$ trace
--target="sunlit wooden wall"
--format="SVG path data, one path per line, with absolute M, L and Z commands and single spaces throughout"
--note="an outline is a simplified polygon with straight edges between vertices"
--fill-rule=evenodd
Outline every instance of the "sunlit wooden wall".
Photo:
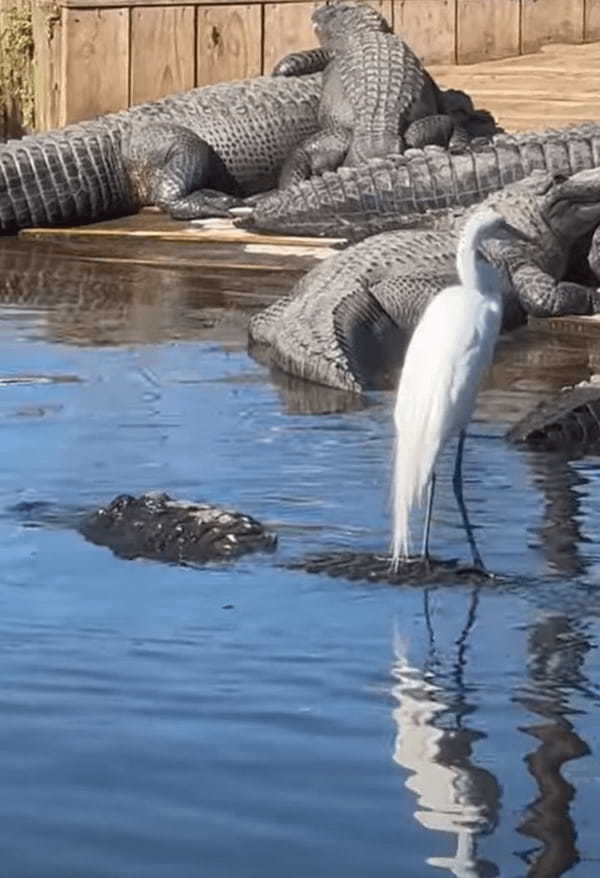
M 33 26 L 35 49 L 36 128 L 43 130 L 203 84 L 268 73 L 277 59 L 288 52 L 315 45 L 309 17 L 317 2 L 214 2 L 209 5 L 168 0 L 33 0 Z M 600 39 L 600 0 L 374 0 L 395 28 L 427 63 L 466 63 L 532 52 L 547 42 L 579 42 Z

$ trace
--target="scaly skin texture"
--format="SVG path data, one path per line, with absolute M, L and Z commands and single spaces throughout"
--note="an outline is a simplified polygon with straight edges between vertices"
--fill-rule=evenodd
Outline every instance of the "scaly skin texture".
M 317 113 L 322 78 L 318 75 L 298 78 L 267 77 L 200 88 L 41 135 L 34 135 L 0 145 L 0 231 L 14 231 L 27 226 L 89 221 L 134 212 L 145 204 L 157 204 L 180 218 L 225 214 L 243 196 L 274 188 L 284 160 L 294 146 L 317 129 Z
M 147 493 L 137 498 L 127 495 L 119 495 L 107 507 L 102 507 L 85 519 L 79 527 L 80 532 L 90 542 L 109 547 L 117 556 L 129 559 L 142 557 L 166 562 L 187 563 L 232 559 L 250 551 L 274 549 L 276 537 L 265 529 L 260 522 L 250 516 L 206 503 L 174 499 L 163 493 Z
M 335 0 L 313 12 L 312 21 L 322 48 L 288 55 L 277 64 L 272 73 L 277 77 L 323 70 L 323 91 L 319 111 L 320 131 L 300 146 L 289 158 L 280 179 L 280 189 L 341 165 L 354 166 L 373 158 L 402 153 L 407 146 L 415 148 L 433 144 L 462 150 L 474 136 L 489 137 L 498 131 L 490 114 L 476 113 L 468 96 L 456 91 L 442 92 L 408 45 L 393 33 L 384 17 L 367 5 Z
M 468 206 L 480 202 L 488 195 L 515 181 L 522 179 L 537 169 L 568 175 L 600 165 L 600 124 L 587 124 L 539 134 L 519 135 L 497 135 L 492 143 L 456 154 L 434 147 L 407 152 L 403 155 L 374 160 L 355 168 L 342 168 L 302 182 L 282 191 L 266 195 L 255 205 L 253 213 L 236 221 L 241 227 L 287 234 L 340 237 L 356 241 L 373 234 L 391 229 L 414 228 L 429 220 L 432 211 L 441 211 L 454 206 Z
M 448 214 L 445 229 L 389 232 L 376 235 L 333 256 L 307 274 L 290 293 L 249 321 L 250 350 L 260 359 L 299 377 L 352 392 L 394 387 L 409 338 L 430 298 L 446 286 L 457 282 L 455 264 L 458 234 L 470 212 Z M 510 224 L 512 233 L 494 238 L 482 249 L 483 256 L 502 270 L 505 330 L 525 321 L 527 315 L 548 316 L 595 313 L 600 310 L 600 297 L 595 288 L 566 279 L 571 254 L 580 240 L 588 240 L 600 220 L 600 171 L 592 170 L 567 179 L 539 173 L 486 199 Z
M 319 110 L 320 131 L 298 148 L 288 161 L 280 179 L 280 187 L 288 186 L 310 175 L 337 168 L 341 163 L 353 167 L 371 158 L 404 152 L 404 136 L 411 123 L 426 116 L 433 118 L 428 128 L 419 127 L 411 133 L 413 145 L 422 145 L 421 138 L 431 138 L 422 142 L 442 142 L 446 146 L 452 127 L 444 124 L 440 91 L 408 45 L 392 33 L 387 21 L 369 5 L 335 2 L 316 9 L 311 18 L 318 38 L 330 56 L 323 73 L 323 90 Z M 305 57 L 307 70 L 328 58 L 324 53 L 308 52 Z M 294 67 L 293 63 L 276 66 L 277 73 Z

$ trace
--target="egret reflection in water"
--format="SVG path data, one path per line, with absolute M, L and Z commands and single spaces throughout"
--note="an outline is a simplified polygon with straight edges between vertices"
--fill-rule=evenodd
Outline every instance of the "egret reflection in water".
M 450 665 L 439 661 L 429 606 L 429 590 L 424 591 L 424 612 L 429 634 L 429 654 L 423 668 L 409 661 L 407 647 L 397 635 L 394 646 L 395 658 L 391 673 L 395 681 L 391 692 L 397 703 L 392 715 L 397 728 L 393 757 L 395 762 L 409 772 L 405 785 L 418 798 L 414 818 L 429 831 L 446 833 L 454 837 L 452 853 L 444 857 L 428 857 L 426 863 L 444 869 L 458 878 L 491 878 L 500 874 L 496 864 L 477 855 L 478 838 L 494 830 L 497 823 L 501 794 L 500 786 L 493 773 L 476 765 L 473 759 L 473 745 L 484 734 L 466 726 L 465 717 L 474 709 L 467 701 L 463 678 L 467 639 L 475 621 L 480 593 L 476 587 L 471 593 L 463 628 L 455 643 L 454 658 Z

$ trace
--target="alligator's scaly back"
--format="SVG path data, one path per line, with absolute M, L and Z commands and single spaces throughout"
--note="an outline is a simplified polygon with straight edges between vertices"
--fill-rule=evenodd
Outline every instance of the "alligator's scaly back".
M 252 214 L 237 221 L 242 227 L 289 234 L 343 237 L 356 240 L 381 231 L 419 226 L 433 212 L 453 207 L 476 204 L 490 194 L 538 169 L 568 175 L 600 165 L 600 125 L 589 124 L 541 134 L 519 135 L 497 135 L 491 144 L 456 155 L 433 146 L 380 160 L 374 160 L 354 168 L 343 167 L 334 173 L 326 173 L 267 196 L 257 204 Z
M 352 392 L 394 387 L 408 340 L 426 305 L 440 290 L 457 282 L 455 263 L 458 233 L 466 228 L 465 246 L 480 250 L 477 264 L 471 264 L 471 273 L 492 271 L 493 284 L 502 288 L 504 329 L 520 327 L 530 313 L 538 317 L 600 312 L 600 293 L 596 292 L 597 281 L 578 266 L 573 274 L 575 251 L 585 261 L 590 228 L 600 222 L 600 168 L 594 172 L 585 171 L 564 180 L 547 173 L 537 173 L 488 196 L 484 205 L 452 211 L 445 228 L 392 231 L 375 235 L 330 257 L 303 277 L 289 294 L 252 318 L 249 325 L 251 352 L 260 359 L 302 378 Z M 481 243 L 469 239 L 469 218 L 490 208 L 505 221 L 501 230 Z M 471 279 L 470 286 L 479 286 L 481 279 Z
M 248 194 L 272 187 L 275 183 L 284 158 L 295 143 L 315 130 L 320 86 L 320 75 L 299 78 L 267 77 L 200 88 L 41 135 L 32 135 L 0 145 L 0 231 L 10 231 L 30 225 L 88 221 L 133 212 L 144 202 L 129 171 L 130 157 L 146 154 L 150 164 L 156 144 L 154 135 L 161 124 L 187 129 L 191 138 L 199 138 L 214 149 L 240 190 Z M 210 178 L 202 185 L 210 187 Z

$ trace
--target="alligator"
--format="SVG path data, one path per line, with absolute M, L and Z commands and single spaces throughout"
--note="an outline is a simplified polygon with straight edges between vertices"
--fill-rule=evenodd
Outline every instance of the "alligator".
M 244 197 L 275 187 L 285 158 L 296 144 L 318 130 L 317 113 L 321 89 L 321 74 L 296 78 L 264 77 L 203 87 L 39 135 L 30 135 L 0 145 L 0 231 L 9 232 L 28 226 L 91 221 L 135 212 L 143 205 L 154 204 L 182 219 L 225 214 Z
M 371 6 L 336 0 L 313 11 L 312 23 L 323 49 L 286 56 L 273 70 L 274 75 L 304 74 L 317 68 L 324 70 L 323 89 L 319 110 L 320 131 L 297 147 L 285 163 L 280 180 L 280 188 L 340 166 L 355 166 L 371 158 L 403 153 L 406 146 L 419 147 L 429 143 L 461 149 L 471 138 L 465 121 L 476 118 L 472 103 L 465 93 L 450 91 L 445 101 L 442 92 L 409 46 L 393 33 L 386 19 Z M 486 120 L 487 126 L 481 133 L 492 134 L 497 130 L 490 114 L 479 114 L 478 121 Z
M 496 134 L 492 143 L 473 146 L 457 155 L 432 145 L 420 150 L 407 150 L 403 155 L 371 160 L 356 167 L 340 167 L 337 171 L 310 178 L 280 191 L 266 194 L 253 207 L 248 215 L 236 218 L 236 225 L 249 229 L 299 235 L 343 237 L 350 241 L 357 241 L 376 233 L 399 228 L 415 228 L 431 223 L 437 212 L 445 216 L 451 206 L 466 207 L 480 202 L 488 195 L 530 174 L 537 169 L 556 174 L 570 175 L 600 165 L 600 124 L 589 123 L 541 134 L 517 135 Z
M 513 443 L 526 445 L 532 448 L 545 451 L 559 451 L 574 457 L 600 446 L 600 376 L 596 375 L 590 381 L 583 381 L 572 387 L 563 388 L 555 394 L 537 405 L 533 410 L 511 427 L 507 434 L 508 440 Z
M 137 498 L 126 494 L 116 496 L 108 506 L 100 508 L 83 519 L 78 528 L 87 541 L 109 547 L 115 555 L 127 559 L 142 558 L 181 563 L 190 563 L 234 558 L 249 551 L 274 549 L 277 538 L 251 516 L 209 504 L 185 500 L 175 500 L 165 493 L 146 493 Z
M 503 579 L 480 568 L 459 564 L 455 559 L 447 560 L 431 558 L 425 561 L 419 558 L 412 558 L 401 562 L 395 570 L 388 555 L 369 552 L 337 551 L 330 552 L 294 560 L 284 565 L 286 569 L 301 570 L 308 573 L 327 575 L 333 578 L 342 578 L 352 581 L 360 580 L 377 583 L 385 583 L 396 586 L 405 585 L 421 585 L 425 587 L 436 584 L 449 585 L 463 585 L 467 584 L 482 585 L 492 582 L 499 584 Z
M 446 147 L 450 141 L 468 142 L 467 132 L 457 128 L 455 137 L 452 117 L 443 114 L 441 92 L 410 47 L 392 32 L 388 23 L 380 13 L 363 3 L 334 2 L 316 9 L 311 18 L 319 40 L 331 57 L 324 69 L 322 94 L 319 109 L 320 130 L 297 148 L 286 161 L 280 179 L 280 188 L 342 165 L 355 166 L 375 157 L 404 152 L 405 142 L 415 147 L 434 142 Z
M 288 294 L 252 318 L 249 325 L 249 351 L 254 357 L 299 377 L 356 393 L 394 387 L 408 340 L 428 301 L 443 287 L 456 283 L 455 256 L 459 230 L 476 208 L 448 214 L 446 228 L 388 232 L 376 235 L 334 255 L 305 275 Z M 494 194 L 484 202 L 503 216 L 511 228 L 510 235 L 497 235 L 482 248 L 484 257 L 502 269 L 504 289 L 504 330 L 523 324 L 528 316 L 600 313 L 600 293 L 596 292 L 597 279 L 578 264 L 600 219 L 600 170 L 590 170 L 566 178 L 539 172 Z

